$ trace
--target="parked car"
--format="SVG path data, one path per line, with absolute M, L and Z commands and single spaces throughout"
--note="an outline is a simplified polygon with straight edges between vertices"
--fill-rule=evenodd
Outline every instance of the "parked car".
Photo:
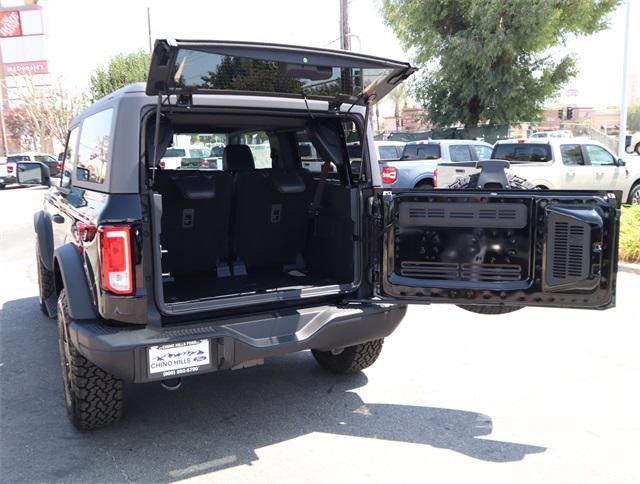
M 408 64 L 360 54 L 302 47 L 238 42 L 156 40 L 147 81 L 122 88 L 90 106 L 71 122 L 61 186 L 51 187 L 34 219 L 40 309 L 57 320 L 66 412 L 77 428 L 88 429 L 114 423 L 123 412 L 123 383 L 161 382 L 165 388 L 178 389 L 182 378 L 260 364 L 264 358 L 309 349 L 321 367 L 333 373 L 357 372 L 376 362 L 384 341 L 398 326 L 409 303 L 453 303 L 479 313 L 497 314 L 529 306 L 608 308 L 615 304 L 618 209 L 607 193 L 557 193 L 551 201 L 543 192 L 500 194 L 481 190 L 470 201 L 468 193 L 413 190 L 392 191 L 383 186 L 374 143 L 363 150 L 360 177 L 350 174 L 345 130 L 371 140 L 370 107 L 416 70 Z M 229 140 L 223 152 L 223 170 L 155 170 L 175 135 L 186 131 L 226 133 Z M 331 178 L 304 169 L 298 151 L 303 140 L 309 140 L 324 163 L 333 163 L 339 176 Z M 585 236 L 576 240 L 580 265 L 567 273 L 564 240 L 550 236 L 564 224 L 579 228 Z M 250 93 L 235 84 L 234 65 L 253 81 Z M 368 82 L 365 91 L 359 91 L 352 70 Z M 261 167 L 256 166 L 253 147 L 266 156 Z
M 381 160 L 380 166 L 383 182 L 389 188 L 411 188 L 434 189 L 434 173 L 438 164 L 442 162 L 457 162 L 489 159 L 492 149 L 491 145 L 483 141 L 467 140 L 423 140 L 406 143 L 400 160 Z
M 635 153 L 640 156 L 640 132 L 635 132 L 635 133 L 627 135 L 625 141 L 625 151 L 628 153 Z
M 621 202 L 640 204 L 640 162 L 633 160 L 626 161 L 618 158 L 605 146 L 595 141 L 580 139 L 553 139 L 541 141 L 537 139 L 502 140 L 495 144 L 491 158 L 510 161 L 508 173 L 525 180 L 535 187 L 542 189 L 583 190 L 619 190 L 622 194 Z M 438 166 L 437 188 L 447 188 L 458 178 L 462 178 L 477 174 L 479 170 L 471 167 L 442 166 Z
M 553 131 L 541 131 L 532 133 L 530 136 L 531 139 L 544 139 L 565 138 L 573 138 L 573 133 L 568 130 L 555 130 Z
M 49 168 L 50 176 L 55 177 L 59 177 L 61 172 L 62 163 L 52 155 L 46 153 L 36 152 L 24 152 L 20 153 L 14 154 L 7 156 L 7 161 L 12 162 L 27 161 L 43 163 Z

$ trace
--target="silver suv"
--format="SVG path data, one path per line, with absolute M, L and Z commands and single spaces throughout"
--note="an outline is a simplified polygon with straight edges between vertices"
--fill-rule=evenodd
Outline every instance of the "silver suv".
M 490 144 L 481 141 L 463 140 L 424 140 L 406 143 L 400 160 L 380 160 L 380 168 L 384 186 L 391 188 L 410 188 L 433 189 L 435 172 L 439 163 L 446 162 L 464 162 L 484 160 L 490 159 L 492 148 Z

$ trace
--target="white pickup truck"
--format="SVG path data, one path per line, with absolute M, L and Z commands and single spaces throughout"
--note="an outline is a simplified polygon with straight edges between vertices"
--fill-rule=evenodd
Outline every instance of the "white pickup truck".
M 2 189 L 7 185 L 17 183 L 17 168 L 15 162 L 6 162 L 6 158 L 0 162 L 0 189 Z
M 622 192 L 622 202 L 640 205 L 640 160 L 632 160 L 626 161 L 618 158 L 603 145 L 594 141 L 582 139 L 566 139 L 523 139 L 499 141 L 494 146 L 491 159 L 510 161 L 508 174 L 525 180 L 535 187 L 542 189 L 583 190 L 617 190 Z M 448 188 L 455 183 L 454 187 L 464 185 L 461 181 L 479 172 L 478 168 L 460 166 L 450 163 L 444 165 L 440 164 L 437 169 L 436 188 Z

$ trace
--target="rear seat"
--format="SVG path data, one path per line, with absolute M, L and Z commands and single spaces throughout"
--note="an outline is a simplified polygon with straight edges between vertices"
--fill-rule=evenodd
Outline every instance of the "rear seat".
M 263 268 L 282 269 L 286 266 L 293 266 L 300 263 L 300 258 L 305 246 L 308 229 L 308 210 L 312 194 L 310 177 L 298 171 L 281 169 L 266 169 L 256 170 L 250 148 L 245 145 L 230 145 L 225 148 L 223 162 L 226 170 L 234 173 L 234 193 L 232 205 L 232 254 L 245 264 L 248 271 Z
M 163 204 L 161 242 L 163 250 L 167 251 L 162 257 L 162 270 L 173 275 L 180 275 L 204 273 L 215 271 L 218 262 L 228 258 L 228 242 L 232 179 L 230 174 L 220 171 L 179 170 L 173 171 L 159 170 L 156 174 L 156 189 L 163 195 Z

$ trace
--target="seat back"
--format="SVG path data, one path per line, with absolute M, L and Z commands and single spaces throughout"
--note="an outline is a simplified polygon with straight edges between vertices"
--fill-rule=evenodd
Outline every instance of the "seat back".
M 233 248 L 235 255 L 245 263 L 249 271 L 258 268 L 280 268 L 296 263 L 296 254 L 302 254 L 306 241 L 308 229 L 308 210 L 311 197 L 310 178 L 296 171 L 277 169 L 238 172 L 235 176 Z
M 156 174 L 156 190 L 163 195 L 163 211 L 161 221 L 161 238 L 162 249 L 167 251 L 162 258 L 162 271 L 175 275 L 213 272 L 216 268 L 216 261 L 228 258 L 230 208 L 231 200 L 232 178 L 230 174 L 220 171 L 179 170 L 171 171 L 160 170 Z

